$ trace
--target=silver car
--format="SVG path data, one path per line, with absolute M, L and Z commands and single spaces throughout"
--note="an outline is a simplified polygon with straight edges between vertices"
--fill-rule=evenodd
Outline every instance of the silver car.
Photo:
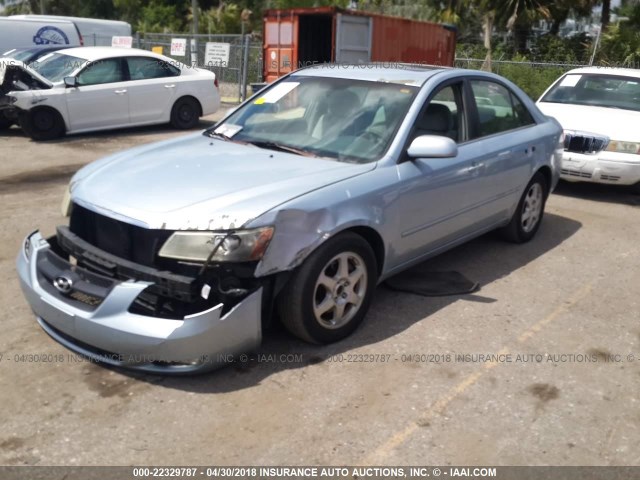
M 543 115 L 519 88 L 499 76 L 483 72 L 442 68 L 324 65 L 296 71 L 259 92 L 206 132 L 128 150 L 88 165 L 73 177 L 62 207 L 71 220 L 48 239 L 36 231 L 27 237 L 16 261 L 23 290 L 44 331 L 70 349 L 106 363 L 150 372 L 189 373 L 210 370 L 259 345 L 264 325 L 276 315 L 293 334 L 311 343 L 331 343 L 350 335 L 364 319 L 377 284 L 415 264 L 491 230 L 500 229 L 514 242 L 530 241 L 540 226 L 547 197 L 558 181 L 562 129 L 556 121 Z

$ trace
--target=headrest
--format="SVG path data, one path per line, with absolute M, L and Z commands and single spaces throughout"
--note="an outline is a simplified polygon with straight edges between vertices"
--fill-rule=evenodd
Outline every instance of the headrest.
M 447 105 L 431 103 L 427 108 L 418 123 L 418 128 L 421 130 L 425 130 L 435 132 L 445 133 L 451 130 L 453 126 L 453 117 Z
M 358 96 L 354 93 L 348 90 L 341 90 L 330 93 L 328 97 L 328 110 L 331 115 L 345 115 L 350 113 L 358 107 L 360 102 Z

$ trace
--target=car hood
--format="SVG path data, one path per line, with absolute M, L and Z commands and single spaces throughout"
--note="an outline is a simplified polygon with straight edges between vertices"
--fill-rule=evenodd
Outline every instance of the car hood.
M 542 102 L 536 104 L 544 114 L 556 118 L 565 130 L 571 130 L 601 134 L 605 135 L 614 140 L 631 141 L 637 141 L 639 137 L 637 125 L 640 121 L 640 112 L 613 108 Z
M 99 213 L 148 228 L 218 230 L 237 228 L 283 203 L 309 192 L 374 169 L 376 164 L 348 164 L 327 159 L 306 157 L 210 138 L 197 134 L 135 149 L 97 161 L 80 170 L 71 180 L 71 197 L 72 201 Z
M 52 88 L 54 84 L 34 70 L 27 66 L 23 62 L 7 57 L 2 57 L 0 60 L 0 86 L 4 87 L 0 89 L 0 93 L 7 93 L 2 90 L 10 91 L 5 84 L 6 74 L 13 69 L 21 70 L 25 72 L 46 88 Z

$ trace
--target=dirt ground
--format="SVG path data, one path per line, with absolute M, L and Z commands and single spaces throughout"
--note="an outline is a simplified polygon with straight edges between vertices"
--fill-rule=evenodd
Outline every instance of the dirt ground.
M 0 320 L 0 464 L 9 465 L 257 465 L 296 464 L 371 465 L 640 465 L 640 254 L 640 197 L 623 188 L 562 184 L 551 198 L 538 238 L 518 247 L 489 234 L 422 265 L 426 271 L 456 270 L 481 284 L 481 290 L 473 295 L 426 298 L 378 287 L 371 311 L 361 329 L 345 341 L 326 347 L 308 346 L 279 329 L 267 333 L 263 346 L 249 361 L 200 377 L 174 378 L 127 374 L 80 360 L 41 331 L 20 292 L 14 264 L 24 236 L 37 228 L 48 234 L 62 221 L 59 205 L 70 176 L 84 164 L 121 149 L 182 134 L 162 127 L 69 137 L 55 142 L 35 143 L 13 129 L 0 135 Z M 490 363 L 482 356 L 500 355 Z M 34 358 L 58 358 L 48 363 Z

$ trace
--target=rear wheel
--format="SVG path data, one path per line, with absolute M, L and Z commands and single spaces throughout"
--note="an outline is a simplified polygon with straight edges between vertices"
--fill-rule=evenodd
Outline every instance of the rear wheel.
M 501 230 L 503 235 L 507 240 L 516 243 L 523 243 L 532 239 L 538 230 L 544 214 L 545 205 L 548 194 L 548 188 L 546 179 L 542 173 L 537 172 L 533 177 L 527 186 L 520 200 L 512 218 L 509 224 Z
M 171 118 L 170 122 L 173 127 L 179 129 L 187 129 L 194 128 L 199 123 L 200 108 L 198 102 L 194 99 L 190 97 L 185 97 L 178 100 L 174 105 L 171 112 Z
M 375 256 L 369 244 L 361 237 L 355 233 L 347 232 L 330 239 L 311 254 L 293 274 L 285 288 L 278 298 L 278 308 L 282 322 L 289 331 L 304 340 L 314 343 L 329 343 L 341 340 L 353 332 L 362 321 L 369 308 L 376 283 L 377 272 Z
M 20 117 L 20 125 L 27 135 L 36 140 L 50 140 L 58 138 L 64 135 L 65 131 L 64 121 L 59 113 L 55 110 L 51 108 L 36 108 L 24 113 Z

